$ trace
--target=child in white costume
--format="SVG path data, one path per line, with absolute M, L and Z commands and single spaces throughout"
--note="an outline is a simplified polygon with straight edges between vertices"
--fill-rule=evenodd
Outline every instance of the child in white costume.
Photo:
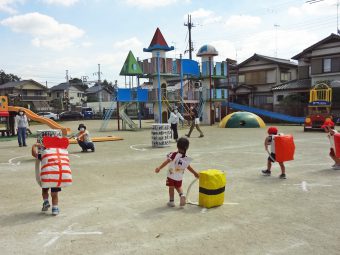
M 174 199 L 174 190 L 176 189 L 180 197 L 180 206 L 184 206 L 186 203 L 186 199 L 183 193 L 182 184 L 183 175 L 186 168 L 198 179 L 199 175 L 190 165 L 192 159 L 186 156 L 186 152 L 189 146 L 189 141 L 185 138 L 179 138 L 177 144 L 178 151 L 176 152 L 169 153 L 166 160 L 158 167 L 155 170 L 156 173 L 159 173 L 161 169 L 170 163 L 169 169 L 168 171 L 166 184 L 169 188 L 169 201 L 167 204 L 168 206 L 173 207 L 175 206 Z

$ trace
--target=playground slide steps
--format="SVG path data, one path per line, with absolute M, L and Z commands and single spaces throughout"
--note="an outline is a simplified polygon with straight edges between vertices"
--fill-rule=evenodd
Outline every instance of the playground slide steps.
M 202 96 L 200 99 L 198 111 L 199 117 L 200 118 L 203 116 L 205 101 Z
M 288 122 L 301 124 L 304 123 L 305 119 L 305 117 L 296 117 L 279 113 L 274 112 L 257 108 L 230 102 L 229 105 L 229 107 L 237 110 L 251 112 L 256 114 L 261 115 L 275 119 L 286 121 Z M 225 102 L 221 105 L 226 106 L 229 103 Z
M 109 122 L 111 119 L 114 109 L 115 101 L 112 101 L 110 107 L 105 113 L 102 124 L 101 123 L 100 131 L 105 131 L 109 123 Z
M 133 122 L 131 118 L 125 113 L 125 109 L 132 103 L 126 103 L 128 104 L 124 104 L 119 110 L 119 115 L 120 117 L 123 121 L 124 122 L 131 128 L 129 129 L 136 130 L 137 130 L 138 126 L 137 124 Z

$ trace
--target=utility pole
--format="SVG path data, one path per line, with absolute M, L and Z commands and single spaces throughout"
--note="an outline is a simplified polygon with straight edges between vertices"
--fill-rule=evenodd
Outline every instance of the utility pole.
M 102 74 L 100 70 L 100 64 L 98 64 L 98 72 L 97 72 L 93 74 L 98 76 L 98 84 L 99 88 L 98 92 L 99 102 L 99 113 L 102 114 L 102 98 L 101 83 L 101 74 Z
M 70 99 L 69 93 L 70 91 L 69 75 L 69 72 L 70 71 L 66 70 L 66 77 L 67 87 L 66 98 L 65 102 L 66 100 L 66 105 L 69 112 L 71 110 Z
M 189 41 L 189 50 L 188 48 L 189 55 L 189 59 L 192 59 L 192 51 L 194 50 L 193 47 L 191 36 L 191 31 L 192 27 L 196 27 L 195 26 L 192 22 L 191 20 L 191 16 L 189 13 L 188 18 L 188 22 L 183 25 L 188 27 Z
M 278 53 L 278 45 L 277 34 L 277 30 L 279 26 L 280 28 L 280 25 L 276 24 L 274 24 L 275 32 L 275 57 L 277 57 Z

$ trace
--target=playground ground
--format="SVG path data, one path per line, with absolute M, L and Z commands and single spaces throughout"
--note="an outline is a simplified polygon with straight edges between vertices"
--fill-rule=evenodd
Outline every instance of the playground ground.
M 227 175 L 225 199 L 226 205 L 208 210 L 189 204 L 183 209 L 166 207 L 168 196 L 165 184 L 166 168 L 159 174 L 154 174 L 154 168 L 160 164 L 168 152 L 175 150 L 175 142 L 169 148 L 151 149 L 150 129 L 133 132 L 98 132 L 100 121 L 87 121 L 86 124 L 93 136 L 120 135 L 124 141 L 96 143 L 96 152 L 84 154 L 77 145 L 70 145 L 69 149 L 74 181 L 74 185 L 60 192 L 60 216 L 54 217 L 40 212 L 42 204 L 40 190 L 34 179 L 34 161 L 28 148 L 19 148 L 15 140 L 0 143 L 0 254 L 198 254 L 340 254 L 340 172 L 330 169 L 332 163 L 328 156 L 329 145 L 324 133 L 318 132 L 304 133 L 302 126 L 279 126 L 280 132 L 294 134 L 296 146 L 296 160 L 286 163 L 287 180 L 278 180 L 279 166 L 274 164 L 272 177 L 264 177 L 259 174 L 265 166 L 267 156 L 263 146 L 266 129 L 222 129 L 203 125 L 204 139 L 195 138 L 199 135 L 194 131 L 188 154 L 194 158 L 192 166 L 197 170 L 212 168 L 224 170 Z M 198 200 L 198 183 L 193 186 L 189 199 L 193 201 Z M 185 190 L 194 178 L 186 171 L 184 183 Z M 78 122 L 64 122 L 66 126 L 76 129 Z M 46 126 L 32 126 L 33 132 Z M 27 144 L 32 145 L 35 139 L 30 138 Z M 180 134 L 184 135 L 185 131 L 180 129 Z

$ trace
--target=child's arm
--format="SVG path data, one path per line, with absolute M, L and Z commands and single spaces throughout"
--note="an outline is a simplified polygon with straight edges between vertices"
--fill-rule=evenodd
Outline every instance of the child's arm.
M 167 165 L 171 160 L 170 159 L 166 159 L 160 166 L 155 169 L 155 172 L 158 173 L 159 173 L 161 169 Z
M 269 137 L 266 137 L 264 144 L 266 152 L 267 150 L 268 152 L 268 145 L 270 145 L 269 141 Z
M 32 146 L 32 150 L 31 152 L 33 157 L 37 159 L 38 159 L 38 148 L 42 146 L 40 143 L 36 143 Z
M 186 168 L 197 178 L 199 178 L 199 173 L 197 173 L 190 165 Z

